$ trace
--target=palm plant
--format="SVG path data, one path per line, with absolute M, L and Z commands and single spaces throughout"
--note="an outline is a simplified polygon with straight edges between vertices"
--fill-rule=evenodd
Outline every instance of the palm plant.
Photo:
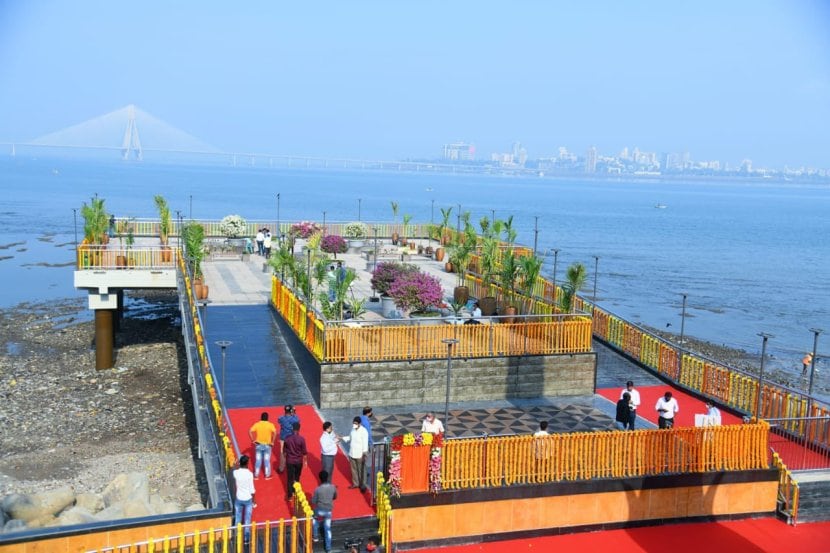
M 440 208 L 442 216 L 442 220 L 439 229 L 439 242 L 443 244 L 444 236 L 445 232 L 449 226 L 449 221 L 452 213 L 453 207 L 447 208 Z
M 566 274 L 566 282 L 562 287 L 563 293 L 561 297 L 559 306 L 562 311 L 567 313 L 571 313 L 575 312 L 575 306 L 574 299 L 576 295 L 583 287 L 587 279 L 587 271 L 585 267 L 582 263 L 577 262 L 568 267 Z
M 161 244 L 166 245 L 168 242 L 169 235 L 171 228 L 171 213 L 166 199 L 160 195 L 154 196 L 154 201 L 159 214 L 159 235 Z
M 194 280 L 202 278 L 201 263 L 204 257 L 204 243 L 205 232 L 204 227 L 200 224 L 193 222 L 189 222 L 182 229 L 187 257 L 192 261 L 193 275 Z
M 409 236 L 409 230 L 408 226 L 413 216 L 409 214 L 404 214 L 402 218 L 403 222 L 403 226 L 402 235 L 404 242 Z
M 291 286 L 296 287 L 297 283 L 296 276 L 297 260 L 294 255 L 288 242 L 283 242 L 276 251 L 269 259 L 268 262 L 275 272 L 280 274 L 282 279 L 287 273 L 292 279 Z
M 543 264 L 543 260 L 535 256 L 528 256 L 520 258 L 520 274 L 522 278 L 522 285 L 523 293 L 529 298 L 527 311 L 529 314 L 535 301 L 534 290 L 535 284 L 541 272 Z
M 354 269 L 348 268 L 342 280 L 335 281 L 333 288 L 333 300 L 329 298 L 328 292 L 319 292 L 318 299 L 321 307 L 321 311 L 326 319 L 333 320 L 343 320 L 346 300 L 352 284 L 357 277 L 357 275 Z
M 109 218 L 105 208 L 105 202 L 104 198 L 92 197 L 89 204 L 83 203 L 81 209 L 81 214 L 84 219 L 84 236 L 88 244 L 102 244 L 107 231 Z
M 520 265 L 517 257 L 511 248 L 502 255 L 499 273 L 503 297 L 507 298 L 507 301 L 513 303 L 515 299 L 516 282 L 520 272 Z
M 391 201 L 390 203 L 392 211 L 393 217 L 393 238 L 395 237 L 396 232 L 395 228 L 396 226 L 399 209 L 399 204 L 395 201 Z M 396 241 L 393 239 L 393 243 Z

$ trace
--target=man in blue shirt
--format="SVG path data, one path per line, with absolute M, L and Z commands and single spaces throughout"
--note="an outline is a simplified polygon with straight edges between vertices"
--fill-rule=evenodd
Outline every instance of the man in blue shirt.
M 296 414 L 293 405 L 285 405 L 284 411 L 284 415 L 278 418 L 278 422 L 280 429 L 280 433 L 279 437 L 280 443 L 280 458 L 278 472 L 281 473 L 285 470 L 286 466 L 285 443 L 285 439 L 293 433 L 293 427 L 294 423 L 300 423 L 300 419 Z

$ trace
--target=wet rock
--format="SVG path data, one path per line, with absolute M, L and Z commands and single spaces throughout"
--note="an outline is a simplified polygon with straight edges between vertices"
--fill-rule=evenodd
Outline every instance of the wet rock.
M 62 512 L 55 522 L 54 526 L 67 526 L 72 525 L 92 523 L 97 521 L 93 513 L 87 509 L 76 505 Z
M 102 495 L 104 503 L 107 507 L 123 502 L 134 501 L 146 502 L 149 506 L 149 481 L 147 475 L 142 473 L 134 472 L 127 474 L 120 474 L 107 486 Z
M 11 519 L 4 525 L 3 530 L 4 533 L 10 533 L 22 531 L 27 530 L 27 524 L 23 521 L 19 519 Z
M 86 510 L 92 513 L 95 513 L 101 510 L 105 507 L 104 501 L 101 495 L 92 493 L 83 493 L 77 494 L 76 499 L 75 506 Z

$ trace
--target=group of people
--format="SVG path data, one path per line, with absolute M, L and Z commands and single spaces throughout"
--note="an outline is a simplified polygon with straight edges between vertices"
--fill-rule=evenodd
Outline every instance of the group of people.
M 339 285 L 345 280 L 347 272 L 341 261 L 337 261 L 336 267 L 334 264 L 330 265 L 326 274 L 326 280 L 328 287 L 328 299 L 333 302 L 336 298 L 336 291 Z
M 269 228 L 265 227 L 258 229 L 255 240 L 258 256 L 259 255 L 269 259 L 272 246 L 272 236 Z
M 300 434 L 301 424 L 293 405 L 285 405 L 284 414 L 277 420 L 279 428 L 270 421 L 268 412 L 262 412 L 259 420 L 250 427 L 249 433 L 255 457 L 253 471 L 249 469 L 250 459 L 246 454 L 240 457 L 237 468 L 232 472 L 236 487 L 234 507 L 234 519 L 236 524 L 244 524 L 246 542 L 249 537 L 255 493 L 254 481 L 263 475 L 267 481 L 272 478 L 272 453 L 278 439 L 280 448 L 277 473 L 287 472 L 285 501 L 292 500 L 295 482 L 299 481 L 304 467 L 308 466 L 308 448 L 305 438 Z M 362 493 L 366 493 L 370 467 L 368 461 L 373 445 L 371 427 L 372 407 L 365 406 L 360 416 L 354 417 L 349 435 L 341 436 L 335 433 L 332 422 L 324 422 L 319 440 L 320 446 L 321 470 L 318 474 L 320 484 L 315 490 L 311 501 L 315 514 L 313 522 L 315 541 L 318 535 L 318 523 L 323 525 L 326 552 L 331 550 L 331 523 L 334 501 L 337 497 L 337 489 L 332 483 L 335 459 L 341 442 L 348 444 L 347 454 L 349 459 L 352 483 L 350 489 L 359 488 Z
M 640 393 L 635 389 L 633 381 L 629 380 L 621 393 L 616 405 L 616 415 L 615 419 L 618 430 L 634 430 L 638 408 L 640 404 Z M 666 391 L 663 396 L 658 399 L 655 405 L 655 409 L 658 415 L 658 428 L 663 429 L 673 428 L 676 415 L 679 411 L 679 404 L 670 391 Z M 706 402 L 706 411 L 705 415 L 719 422 L 721 418 L 721 412 L 709 398 Z

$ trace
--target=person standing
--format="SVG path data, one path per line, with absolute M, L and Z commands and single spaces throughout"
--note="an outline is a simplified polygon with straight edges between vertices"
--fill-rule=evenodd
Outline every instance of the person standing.
M 721 411 L 714 404 L 713 400 L 709 399 L 710 400 L 706 400 L 706 406 L 707 410 L 706 415 L 710 419 L 710 423 L 717 426 L 721 425 L 722 419 Z
M 632 407 L 630 392 L 623 392 L 622 397 L 616 404 L 616 414 L 615 421 L 619 430 L 633 430 L 632 418 L 634 411 Z
M 290 436 L 295 422 L 299 423 L 300 419 L 294 411 L 294 405 L 285 405 L 285 414 L 276 420 L 280 426 L 280 465 L 276 470 L 281 474 L 285 469 L 285 439 Z
M 369 406 L 365 406 L 362 411 L 361 420 L 361 424 L 367 430 L 368 442 L 368 455 L 366 465 L 367 475 L 366 482 L 371 485 L 372 481 L 372 467 L 373 441 L 371 417 L 373 416 L 373 409 Z
M 667 391 L 662 398 L 659 398 L 656 404 L 655 408 L 658 413 L 658 425 L 660 429 L 669 429 L 673 428 L 675 415 L 679 410 L 679 406 L 676 400 L 672 396 L 671 392 Z
M 338 280 L 334 265 L 330 265 L 328 270 L 326 274 L 326 280 L 328 288 L 328 298 L 330 302 L 334 301 L 336 297 L 336 292 Z
M 626 382 L 626 387 L 621 391 L 620 398 L 621 400 L 623 398 L 623 394 L 628 393 L 630 397 L 630 402 L 631 410 L 628 429 L 633 430 L 635 429 L 637 410 L 640 404 L 640 393 L 635 389 L 633 381 L 630 380 Z
M 362 424 L 359 415 L 353 418 L 353 425 L 349 436 L 343 437 L 343 441 L 350 443 L 349 454 L 350 466 L 351 470 L 352 484 L 348 489 L 360 488 L 361 492 L 366 492 L 365 477 L 366 470 L 365 467 L 368 454 L 368 435 L 366 429 Z
M 473 305 L 473 310 L 472 308 L 471 316 L 464 324 L 481 324 L 480 321 L 482 314 L 479 302 L 477 300 Z
M 319 473 L 320 484 L 313 493 L 311 501 L 314 511 L 314 515 L 312 521 L 313 542 L 319 542 L 318 525 L 318 520 L 322 519 L 324 534 L 324 548 L 327 553 L 331 552 L 331 540 L 332 538 L 331 525 L 333 509 L 333 502 L 337 497 L 337 489 L 330 481 L 329 473 L 324 470 Z
M 305 438 L 300 435 L 300 422 L 294 422 L 292 429 L 292 434 L 286 438 L 284 447 L 287 467 L 287 485 L 286 500 L 290 500 L 294 492 L 293 483 L 299 481 L 303 467 L 307 465 L 307 450 Z
M 345 280 L 347 273 L 342 261 L 338 261 L 337 264 L 336 277 L 338 285 L 342 284 Z
M 435 417 L 434 413 L 428 412 L 425 417 L 422 424 L 421 432 L 429 432 L 435 434 L 444 434 L 444 427 L 441 421 Z
M 551 435 L 548 431 L 548 421 L 541 421 L 539 424 L 539 429 L 533 435 L 535 439 L 535 454 L 538 461 L 544 460 L 550 457 L 550 440 L 546 439 Z
M 262 256 L 264 253 L 264 244 L 265 236 L 262 228 L 257 231 L 255 239 L 257 246 L 257 253 Z
M 269 416 L 267 412 L 262 412 L 260 420 L 253 425 L 249 430 L 249 435 L 254 445 L 255 453 L 255 462 L 254 477 L 259 479 L 260 471 L 260 467 L 264 464 L 264 471 L 266 480 L 271 478 L 271 460 L 272 450 L 277 434 L 274 424 L 269 421 Z
M 271 250 L 272 246 L 272 237 L 269 229 L 265 229 L 263 244 L 264 255 L 268 260 L 270 257 Z
M 808 370 L 812 363 L 813 357 L 812 353 L 809 352 L 805 354 L 802 360 L 802 376 L 806 376 Z
M 334 432 L 332 422 L 326 421 L 322 425 L 323 432 L 320 438 L 321 454 L 322 471 L 327 472 L 331 480 L 333 479 L 335 458 L 338 450 L 339 437 Z
M 250 527 L 253 508 L 257 506 L 254 501 L 255 491 L 253 473 L 248 469 L 249 459 L 248 455 L 243 455 L 239 458 L 238 467 L 232 472 L 235 484 L 234 515 L 234 525 L 241 524 L 245 525 L 244 534 L 244 540 L 246 544 L 250 541 Z

